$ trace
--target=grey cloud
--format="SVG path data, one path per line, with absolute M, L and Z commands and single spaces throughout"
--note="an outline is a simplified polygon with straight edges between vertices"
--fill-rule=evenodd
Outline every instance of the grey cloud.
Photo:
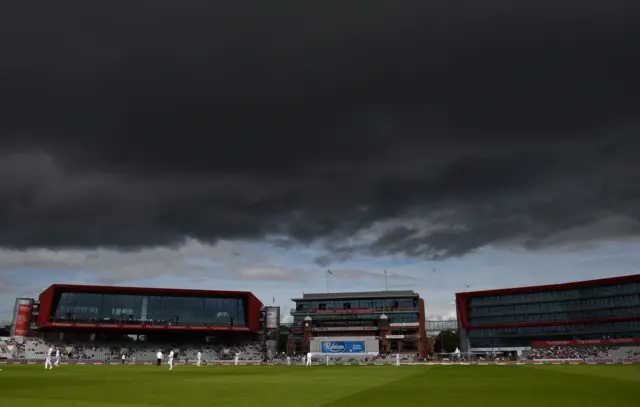
M 375 272 L 359 269 L 330 269 L 333 274 L 331 278 L 339 280 L 353 280 L 365 278 L 376 279 L 385 279 L 384 271 Z M 387 278 L 393 281 L 397 280 L 418 281 L 418 279 L 412 276 L 400 274 L 396 272 L 391 272 L 391 271 L 387 273 Z
M 150 248 L 133 251 L 124 251 L 109 249 L 100 249 L 96 250 L 78 249 L 53 250 L 47 249 L 31 249 L 22 251 L 8 250 L 0 251 L 0 272 L 9 270 L 26 269 L 45 271 L 86 272 L 92 273 L 95 280 L 106 285 L 170 275 L 177 276 L 197 282 L 213 278 L 232 280 L 263 281 L 303 280 L 305 276 L 303 271 L 270 264 L 265 258 L 246 245 L 234 242 L 221 241 L 215 246 L 205 245 L 190 239 L 186 244 L 177 248 L 165 247 Z M 236 256 L 239 251 L 242 255 Z
M 180 2 L 116 2 L 78 2 L 68 7 L 12 1 L 3 12 L 1 47 L 5 52 L 0 79 L 0 247 L 30 253 L 23 266 L 43 264 L 104 267 L 86 251 L 121 263 L 122 277 L 134 271 L 114 251 L 142 251 L 134 272 L 145 276 L 186 266 L 179 260 L 159 261 L 195 240 L 206 244 L 237 239 L 266 240 L 288 248 L 322 242 L 327 250 L 316 262 L 324 267 L 358 253 L 439 259 L 464 255 L 487 245 L 513 245 L 531 250 L 639 236 L 637 222 L 640 217 L 639 120 L 640 65 L 635 38 L 640 37 L 639 7 L 618 1 L 569 2 L 565 0 L 512 3 L 495 0 L 479 6 L 471 2 L 367 2 L 366 8 L 342 1 L 338 7 L 277 1 L 269 6 L 187 0 Z M 302 272 L 256 262 L 271 279 L 301 279 Z M 39 249 L 62 250 L 69 259 L 37 258 Z M 203 272 L 192 265 L 185 269 L 196 279 Z M 257 274 L 228 260 L 234 269 Z

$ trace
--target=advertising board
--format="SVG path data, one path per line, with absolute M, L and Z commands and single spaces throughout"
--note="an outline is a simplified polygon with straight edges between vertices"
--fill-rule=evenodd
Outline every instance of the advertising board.
M 609 339 L 601 339 L 579 340 L 548 341 L 535 341 L 531 343 L 532 347 L 542 347 L 565 346 L 597 345 L 612 345 L 633 344 L 640 343 L 640 338 L 613 338 Z
M 15 307 L 13 329 L 13 336 L 18 337 L 25 337 L 29 328 L 30 323 L 33 300 L 29 299 L 17 299 Z
M 321 344 L 321 349 L 322 353 L 335 354 L 357 354 L 366 352 L 365 345 L 365 341 L 323 341 Z
M 265 315 L 266 321 L 266 327 L 269 329 L 277 329 L 279 325 L 279 308 L 277 307 L 267 307 L 265 311 L 266 317 Z

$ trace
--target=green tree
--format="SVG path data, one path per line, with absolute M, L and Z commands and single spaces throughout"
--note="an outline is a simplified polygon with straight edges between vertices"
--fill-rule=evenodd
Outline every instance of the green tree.
M 460 343 L 459 338 L 456 332 L 452 331 L 441 331 L 437 336 L 434 341 L 434 347 L 436 353 L 451 353 L 455 351 L 455 349 L 460 347 Z

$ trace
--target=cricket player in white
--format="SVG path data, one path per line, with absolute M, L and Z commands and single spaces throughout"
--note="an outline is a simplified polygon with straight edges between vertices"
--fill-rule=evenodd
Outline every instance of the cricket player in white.
M 162 351 L 158 351 L 157 354 L 157 366 L 161 366 L 161 364 L 163 357 Z
M 57 367 L 59 367 L 60 359 L 60 350 L 58 349 L 56 349 L 55 355 L 56 361 L 55 359 L 54 365 Z
M 240 353 L 239 352 L 235 353 L 235 355 L 234 362 L 236 366 L 238 365 L 239 361 L 239 355 Z
M 287 365 L 291 365 L 291 357 L 289 356 L 286 357 Z
M 52 369 L 53 369 L 52 363 L 51 362 L 51 358 L 53 353 L 53 349 L 54 348 L 50 347 L 47 352 L 47 354 L 45 362 L 45 371 L 47 368 Z
M 311 365 L 312 360 L 311 362 L 312 355 L 310 351 L 308 354 L 307 352 L 306 359 L 306 367 L 310 367 Z
M 171 350 L 168 357 L 169 370 L 172 370 L 173 368 L 173 364 L 174 352 L 175 351 Z
M 398 352 L 396 355 L 396 366 L 400 366 L 400 356 Z
M 197 367 L 201 367 L 202 359 L 202 354 L 199 350 L 197 354 Z

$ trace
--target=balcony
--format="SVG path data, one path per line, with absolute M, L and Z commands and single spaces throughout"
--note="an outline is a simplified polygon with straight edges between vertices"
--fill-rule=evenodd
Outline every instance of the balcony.
M 384 314 L 401 313 L 418 313 L 417 309 L 409 307 L 402 308 L 402 306 L 394 309 L 374 308 L 359 308 L 355 309 L 345 308 L 321 309 L 294 309 L 290 311 L 291 316 L 304 315 L 339 315 L 362 314 L 379 314 L 386 313 Z

